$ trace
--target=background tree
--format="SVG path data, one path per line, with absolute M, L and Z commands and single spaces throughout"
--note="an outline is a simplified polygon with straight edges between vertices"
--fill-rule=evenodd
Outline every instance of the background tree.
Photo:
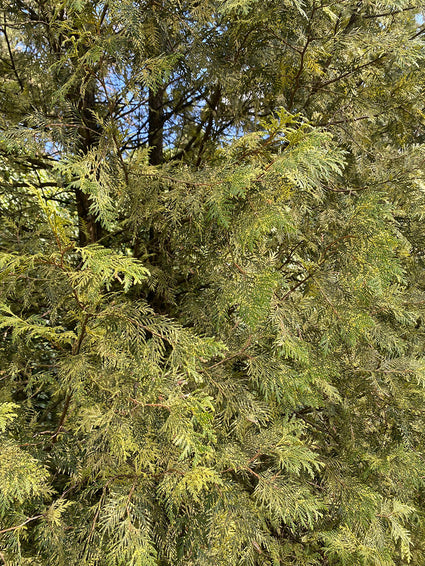
M 424 386 L 423 143 L 424 33 L 419 2 L 297 2 L 230 0 L 225 2 L 16 0 L 1 3 L 1 252 L 2 329 L 0 411 L 0 558 L 5 564 L 152 565 L 363 565 L 422 564 L 424 554 Z

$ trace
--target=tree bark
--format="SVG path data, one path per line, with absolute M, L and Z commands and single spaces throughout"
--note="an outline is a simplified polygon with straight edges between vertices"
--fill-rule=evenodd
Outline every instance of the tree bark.
M 160 165 L 163 161 L 163 147 L 164 105 L 164 101 L 165 87 L 159 87 L 156 89 L 150 89 L 148 102 L 149 106 L 148 121 L 148 144 L 150 149 L 149 158 L 149 165 Z
M 90 211 L 90 196 L 76 187 L 75 192 L 78 218 L 79 220 L 79 245 L 82 247 L 97 242 L 102 236 L 102 227 L 100 223 Z
M 99 125 L 95 119 L 93 114 L 95 103 L 95 90 L 94 85 L 87 85 L 83 97 L 79 98 L 78 105 L 81 121 L 81 126 L 79 129 L 79 135 L 78 148 L 83 154 L 87 154 L 91 149 L 97 145 L 100 133 Z M 79 221 L 79 245 L 83 246 L 94 243 L 102 237 L 102 225 L 90 211 L 91 200 L 89 195 L 85 193 L 80 189 L 76 188 L 75 191 L 77 210 Z

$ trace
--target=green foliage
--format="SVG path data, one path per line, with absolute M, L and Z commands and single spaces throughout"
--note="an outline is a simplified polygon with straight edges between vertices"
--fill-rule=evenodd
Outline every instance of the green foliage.
M 155 2 L 71 0 L 33 1 L 0 2 L 1 29 L 0 157 L 0 560 L 8 565 L 74 566 L 422 566 L 425 553 L 424 483 L 425 367 L 423 350 L 425 309 L 424 246 L 424 28 L 420 2 L 260 2 L 253 0 Z
M 13 411 L 19 407 L 17 404 L 8 402 L 9 403 L 2 403 L 0 406 L 0 432 L 4 432 L 9 421 L 12 421 L 18 414 Z

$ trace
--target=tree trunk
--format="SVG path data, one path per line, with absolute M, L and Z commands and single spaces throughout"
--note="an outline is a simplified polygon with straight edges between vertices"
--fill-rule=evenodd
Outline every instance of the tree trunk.
M 102 236 L 102 227 L 100 223 L 90 211 L 90 196 L 77 188 L 75 190 L 77 211 L 79 222 L 79 245 L 82 247 L 97 242 Z
M 87 84 L 83 97 L 78 99 L 78 108 L 80 113 L 81 123 L 79 130 L 79 137 L 78 148 L 83 154 L 87 154 L 91 149 L 97 145 L 100 133 L 100 127 L 93 115 L 95 100 L 95 87 Z M 83 246 L 94 243 L 102 237 L 102 225 L 90 211 L 91 200 L 89 195 L 77 188 L 75 190 L 78 217 L 79 219 L 79 245 Z
M 165 87 L 158 87 L 156 90 L 150 89 L 149 94 L 148 134 L 148 144 L 150 149 L 149 158 L 149 165 L 160 165 L 163 161 L 163 135 L 164 117 L 163 112 Z

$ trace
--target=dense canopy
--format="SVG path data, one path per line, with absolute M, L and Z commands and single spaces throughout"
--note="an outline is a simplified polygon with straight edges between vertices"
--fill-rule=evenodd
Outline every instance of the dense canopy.
M 425 29 L 420 0 L 109 0 L 0 0 L 0 560 L 7 566 L 368 566 L 423 565 L 425 554 L 425 176 Z

